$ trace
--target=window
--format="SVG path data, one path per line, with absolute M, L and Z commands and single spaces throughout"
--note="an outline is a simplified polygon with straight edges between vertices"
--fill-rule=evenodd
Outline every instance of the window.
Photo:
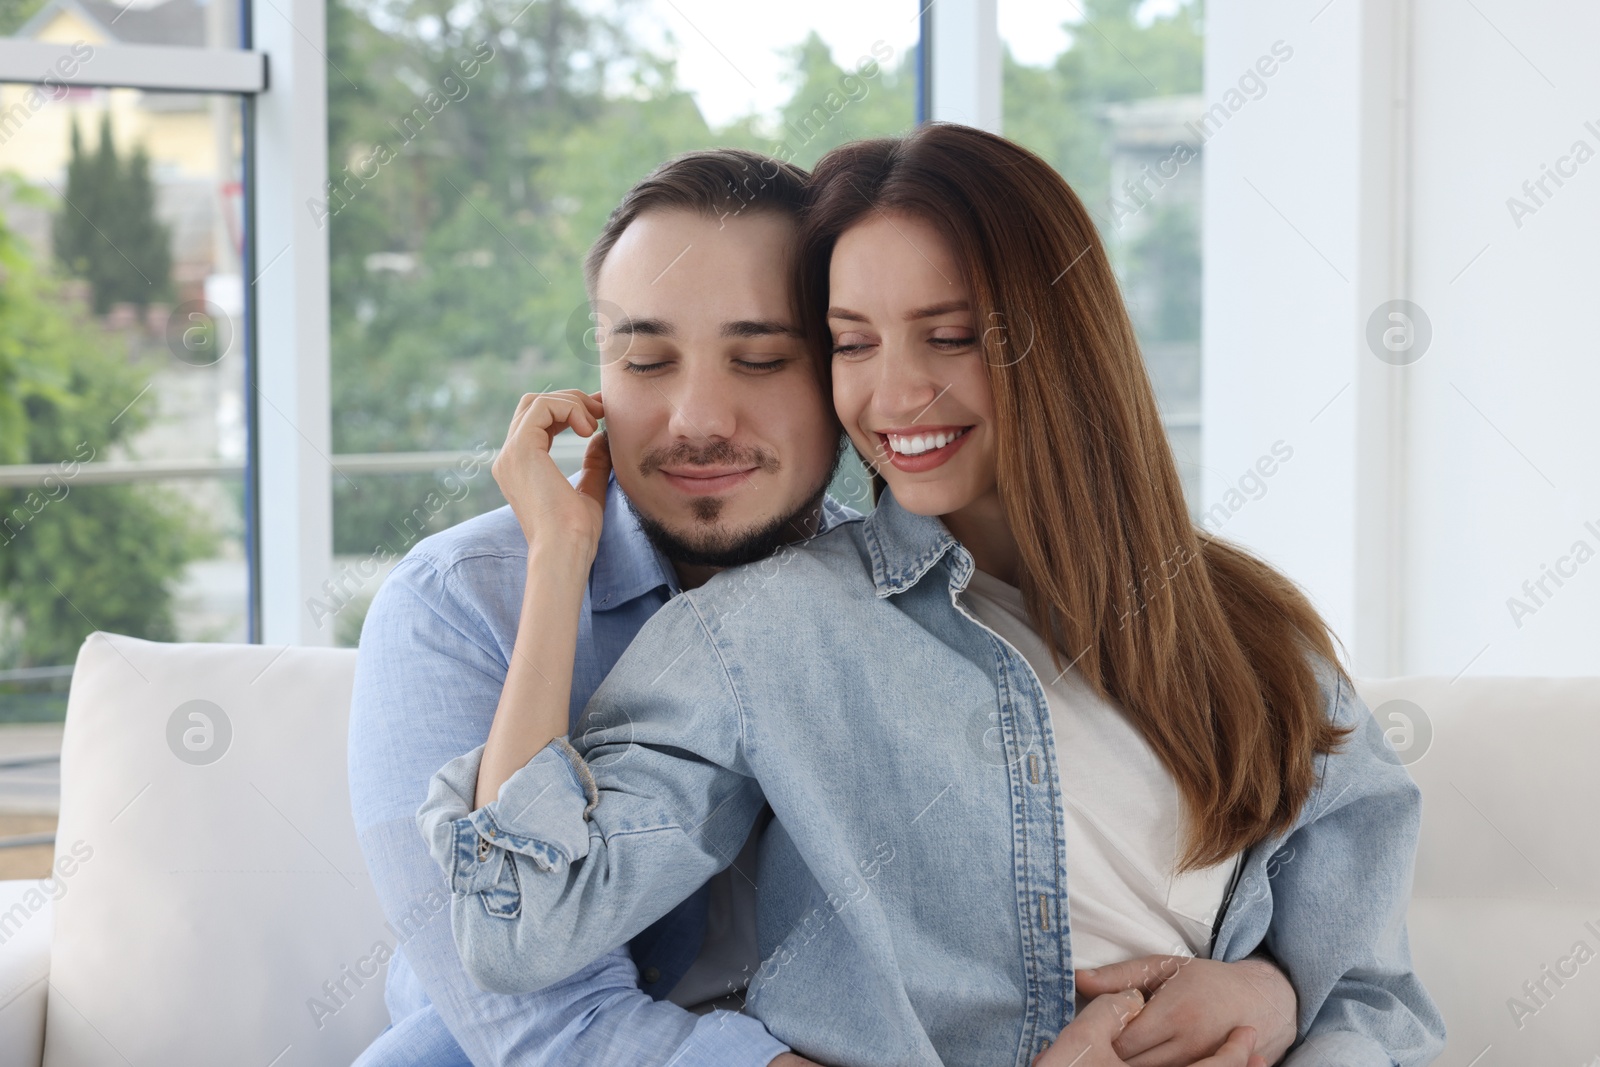
M 245 476 L 248 447 L 245 312 L 244 117 L 240 95 L 204 90 L 251 74 L 249 55 L 202 47 L 238 37 L 236 8 L 174 0 L 141 6 L 45 0 L 0 45 L 0 271 L 0 374 L 6 382 L 0 426 L 0 721 L 60 719 L 76 647 L 92 628 L 163 640 L 247 640 L 250 628 Z M 222 67 L 172 68 L 174 57 L 222 58 Z
M 496 449 L 521 393 L 576 386 L 598 389 L 598 369 L 582 341 L 589 319 L 580 266 L 587 247 L 624 191 L 665 157 L 726 144 L 767 152 L 807 166 L 842 141 L 904 131 L 914 122 L 915 11 L 862 24 L 850 7 L 838 3 L 752 18 L 748 5 L 712 2 L 585 6 L 556 2 L 469 5 L 449 22 L 406 18 L 399 7 L 374 0 L 336 0 L 330 9 L 329 154 L 333 185 L 313 208 L 328 227 L 331 261 L 333 446 L 339 454 L 375 454 L 369 472 L 334 478 L 333 527 L 338 597 L 318 606 L 319 617 L 338 613 L 334 638 L 350 644 L 383 574 L 420 537 L 503 503 L 485 464 L 470 478 L 451 465 L 461 454 Z M 557 458 L 575 472 L 584 443 L 569 436 L 556 439 Z M 867 482 L 858 472 L 835 487 L 864 508 Z

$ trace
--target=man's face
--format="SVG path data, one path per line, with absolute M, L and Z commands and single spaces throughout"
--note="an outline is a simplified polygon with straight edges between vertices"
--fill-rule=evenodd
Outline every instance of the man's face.
M 607 256 L 596 282 L 603 404 L 615 475 L 652 537 L 678 562 L 717 565 L 745 562 L 809 531 L 802 528 L 824 489 L 838 454 L 841 435 L 796 322 L 788 280 L 796 224 L 780 212 L 759 212 L 717 220 L 686 210 L 647 211 L 628 226 Z

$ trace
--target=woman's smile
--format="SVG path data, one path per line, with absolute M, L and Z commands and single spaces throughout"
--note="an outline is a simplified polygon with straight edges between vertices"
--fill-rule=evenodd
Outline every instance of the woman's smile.
M 880 451 L 897 470 L 913 473 L 930 470 L 944 464 L 966 441 L 973 426 L 918 427 L 876 432 L 881 447 Z

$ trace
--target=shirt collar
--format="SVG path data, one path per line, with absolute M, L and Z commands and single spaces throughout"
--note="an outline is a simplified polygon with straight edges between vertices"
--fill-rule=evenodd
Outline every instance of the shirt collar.
M 918 515 L 900 506 L 886 486 L 878 499 L 874 510 L 864 521 L 863 534 L 871 562 L 875 592 L 880 598 L 905 591 L 913 586 L 948 552 L 955 548 L 956 559 L 951 577 L 957 588 L 964 588 L 973 567 L 971 558 L 938 517 Z
M 664 586 L 675 596 L 681 592 L 675 569 L 645 533 L 613 473 L 608 480 L 603 526 L 589 581 L 591 611 L 609 611 Z M 822 531 L 860 516 L 826 496 L 820 526 Z
M 673 596 L 680 592 L 675 570 L 645 534 L 636 516 L 612 473 L 608 481 L 603 524 L 589 583 L 591 611 L 611 610 L 665 585 Z

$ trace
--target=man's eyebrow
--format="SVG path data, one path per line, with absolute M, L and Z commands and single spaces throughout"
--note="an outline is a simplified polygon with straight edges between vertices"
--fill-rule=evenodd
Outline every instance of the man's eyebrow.
M 915 309 L 904 316 L 906 321 L 913 321 L 959 311 L 971 310 L 967 300 L 954 300 Z M 868 318 L 861 313 L 845 308 L 835 306 L 828 309 L 827 317 L 853 321 L 868 322 Z
M 672 337 L 675 332 L 671 324 L 665 320 L 657 318 L 632 318 L 624 315 L 611 326 L 612 333 L 622 335 Z
M 764 320 L 736 320 L 723 323 L 719 334 L 725 338 L 756 338 L 774 336 L 798 337 L 801 333 L 793 326 L 783 322 Z

